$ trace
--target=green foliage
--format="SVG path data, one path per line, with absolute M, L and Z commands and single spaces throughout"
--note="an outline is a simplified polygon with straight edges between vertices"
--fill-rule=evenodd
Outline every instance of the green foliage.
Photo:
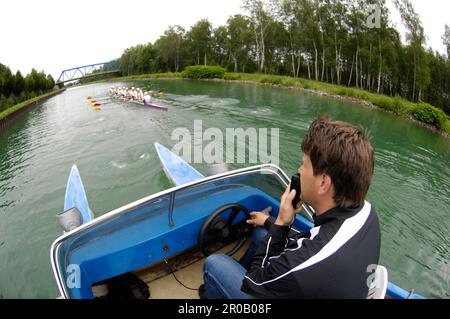
M 300 86 L 300 84 L 296 79 L 288 77 L 286 77 L 282 79 L 281 84 L 285 86 L 292 87 Z
M 179 72 L 184 59 L 183 56 L 186 49 L 185 31 L 182 27 L 178 26 L 170 26 L 159 39 L 155 42 L 154 47 L 154 56 L 151 61 L 149 61 L 153 69 L 157 72 L 162 72 L 166 71 L 173 72 Z
M 139 45 L 129 48 L 127 48 L 121 56 L 119 65 L 121 71 L 124 76 L 147 73 L 155 72 L 154 62 L 156 55 L 155 51 L 152 44 L 149 43 L 145 45 Z
M 236 73 L 227 73 L 224 75 L 224 79 L 227 80 L 241 80 L 242 78 L 240 74 Z
M 43 72 L 38 72 L 34 69 L 24 78 L 19 70 L 16 74 L 12 74 L 11 70 L 6 66 L 0 63 L 0 111 L 6 110 L 21 102 L 53 89 L 55 83 L 51 75 L 47 75 Z
M 46 80 L 46 90 L 52 90 L 55 86 L 55 82 L 52 76 L 51 75 L 47 75 Z
M 218 78 L 224 78 L 225 74 L 225 69 L 221 67 L 217 66 L 188 66 L 190 67 L 186 67 L 182 73 L 182 77 L 197 79 Z
M 448 133 L 449 135 L 450 133 L 450 120 L 448 119 L 447 118 L 446 123 L 444 129 L 444 131 Z
M 193 25 L 186 35 L 186 45 L 192 53 L 196 65 L 202 64 L 207 65 L 207 56 L 211 54 L 212 34 L 212 26 L 210 22 L 206 19 L 202 19 Z
M 447 117 L 445 113 L 441 110 L 421 101 L 416 105 L 416 107 L 412 109 L 411 113 L 413 117 L 423 122 L 434 126 L 440 129 L 444 129 L 446 125 L 447 121 Z
M 380 95 L 375 94 L 371 94 L 367 96 L 366 100 L 370 102 L 375 105 L 388 110 L 391 111 L 395 112 L 394 109 L 394 101 L 391 97 Z
M 277 76 L 264 76 L 258 81 L 261 83 L 267 83 L 280 85 L 282 82 L 282 78 Z
M 21 71 L 17 71 L 15 76 L 14 87 L 14 92 L 12 92 L 16 95 L 20 95 L 20 93 L 24 91 L 25 83 L 25 81 L 23 77 L 20 72 Z
M 396 94 L 393 100 L 393 110 L 395 114 L 401 115 L 405 114 L 407 111 L 407 107 L 403 99 L 397 94 Z

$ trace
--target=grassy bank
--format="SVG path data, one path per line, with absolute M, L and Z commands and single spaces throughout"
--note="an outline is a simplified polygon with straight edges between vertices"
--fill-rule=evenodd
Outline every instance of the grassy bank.
M 259 74 L 235 73 L 225 73 L 224 78 L 216 81 L 226 80 L 227 81 L 239 81 L 272 85 L 300 89 L 309 92 L 332 96 L 337 98 L 341 97 L 363 105 L 371 106 L 375 106 L 397 115 L 417 122 L 424 126 L 438 131 L 444 136 L 449 137 L 450 133 L 450 118 L 443 111 L 423 102 L 415 103 L 409 101 L 398 96 L 392 97 L 374 93 L 364 90 L 352 87 L 348 87 L 337 85 L 301 78 L 295 78 L 286 76 L 282 76 Z M 157 79 L 182 78 L 182 73 L 165 73 L 134 75 L 96 81 L 91 83 L 100 82 L 127 81 L 149 79 Z
M 55 89 L 55 90 L 28 100 L 25 101 L 15 105 L 11 107 L 0 113 L 0 120 L 17 111 L 35 102 L 37 102 L 47 97 L 58 93 L 66 89 Z

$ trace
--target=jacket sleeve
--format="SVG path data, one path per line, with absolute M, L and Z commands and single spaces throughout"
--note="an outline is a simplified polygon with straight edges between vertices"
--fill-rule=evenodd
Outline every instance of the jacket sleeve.
M 243 280 L 241 290 L 247 293 L 260 298 L 298 298 L 306 295 L 315 288 L 321 277 L 327 276 L 317 264 L 303 267 L 302 264 L 313 256 L 324 246 L 320 241 L 310 239 L 311 235 L 309 232 L 297 235 L 295 239 L 287 236 L 290 231 L 290 227 L 272 224 L 268 233 L 261 241 L 253 258 L 252 263 Z M 316 273 L 319 277 L 310 278 L 310 273 Z M 296 245 L 291 244 L 288 249 L 288 241 L 295 241 Z M 329 267 L 326 272 L 330 272 Z
M 271 227 L 275 222 L 275 217 L 271 216 L 268 217 L 270 218 L 267 218 L 263 226 L 264 226 L 264 228 L 268 231 L 269 231 Z
M 293 294 L 296 289 L 295 279 L 291 276 L 282 276 L 290 270 L 290 262 L 286 260 L 285 249 L 287 243 L 290 227 L 271 224 L 268 234 L 265 236 L 259 245 L 253 259 L 252 263 L 243 280 L 242 291 L 258 297 L 267 298 L 274 298 L 287 297 Z

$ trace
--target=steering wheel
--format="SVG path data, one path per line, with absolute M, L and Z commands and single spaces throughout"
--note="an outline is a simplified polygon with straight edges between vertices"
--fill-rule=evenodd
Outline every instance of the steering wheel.
M 231 203 L 222 206 L 215 210 L 205 221 L 199 234 L 198 241 L 199 248 L 206 257 L 211 254 L 206 247 L 207 242 L 206 237 L 210 240 L 217 241 L 225 245 L 229 244 L 239 239 L 235 246 L 225 253 L 230 256 L 231 256 L 239 250 L 253 231 L 253 227 L 245 222 L 250 218 L 249 210 L 243 205 L 235 203 Z M 239 214 L 240 212 L 244 212 L 245 218 L 237 223 L 233 224 L 233 222 Z M 221 214 L 231 209 L 231 212 L 226 220 L 221 216 Z

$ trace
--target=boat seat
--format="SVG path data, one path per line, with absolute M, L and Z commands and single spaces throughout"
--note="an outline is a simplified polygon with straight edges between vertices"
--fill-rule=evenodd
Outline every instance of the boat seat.
M 375 271 L 375 275 L 373 280 L 369 288 L 367 299 L 384 299 L 386 294 L 388 282 L 388 274 L 387 270 L 384 266 L 378 265 Z

